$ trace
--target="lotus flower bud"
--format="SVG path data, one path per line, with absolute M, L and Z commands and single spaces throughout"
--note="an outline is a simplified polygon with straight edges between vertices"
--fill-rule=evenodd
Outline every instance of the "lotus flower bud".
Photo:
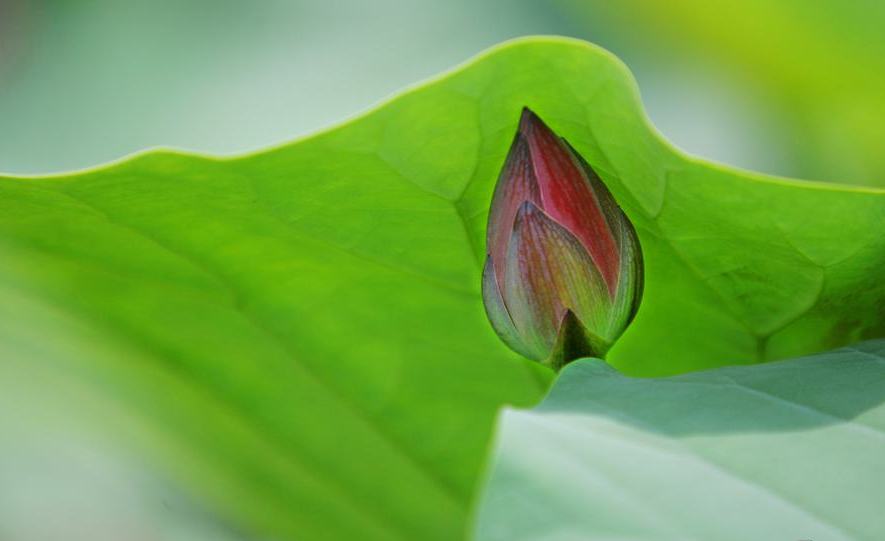
M 494 192 L 487 229 L 487 256 L 483 273 L 483 298 L 488 316 L 496 332 L 508 346 L 522 355 L 557 368 L 581 356 L 603 357 L 634 317 L 639 305 L 643 282 L 642 255 L 635 230 L 597 174 L 565 140 L 559 137 L 526 107 Z

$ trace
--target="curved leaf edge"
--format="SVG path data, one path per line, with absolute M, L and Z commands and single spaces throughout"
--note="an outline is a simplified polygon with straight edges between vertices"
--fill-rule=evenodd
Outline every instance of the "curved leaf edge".
M 33 175 L 19 175 L 0 172 L 0 179 L 30 179 L 34 180 L 67 178 L 99 172 L 126 165 L 141 159 L 159 156 L 177 156 L 224 163 L 249 159 L 276 151 L 284 150 L 336 131 L 366 118 L 397 100 L 404 98 L 451 77 L 490 57 L 507 50 L 521 48 L 538 44 L 561 44 L 582 47 L 594 54 L 605 57 L 624 76 L 625 86 L 644 126 L 658 142 L 681 159 L 719 171 L 740 175 L 753 182 L 785 185 L 809 189 L 842 192 L 885 194 L 885 188 L 777 176 L 738 167 L 708 159 L 694 156 L 676 146 L 653 124 L 644 107 L 638 83 L 627 65 L 613 53 L 602 47 L 581 39 L 554 35 L 537 35 L 516 38 L 504 41 L 481 52 L 461 63 L 436 75 L 415 83 L 391 94 L 365 109 L 319 130 L 265 148 L 228 155 L 220 155 L 164 146 L 153 147 L 125 155 L 116 160 L 77 170 Z

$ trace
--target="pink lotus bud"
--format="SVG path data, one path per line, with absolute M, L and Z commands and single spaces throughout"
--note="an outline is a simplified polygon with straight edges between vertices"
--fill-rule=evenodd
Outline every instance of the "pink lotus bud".
M 494 191 L 487 231 L 487 257 L 483 274 L 483 297 L 488 316 L 496 332 L 509 347 L 525 356 L 557 368 L 581 356 L 603 356 L 632 320 L 638 308 L 642 292 L 643 274 L 641 250 L 634 228 L 599 177 L 566 141 L 555 134 L 530 109 L 524 108 L 515 138 Z

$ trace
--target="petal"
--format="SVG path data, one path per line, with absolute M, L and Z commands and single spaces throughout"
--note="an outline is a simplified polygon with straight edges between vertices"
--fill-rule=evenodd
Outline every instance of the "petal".
M 572 311 L 590 332 L 605 339 L 609 324 L 611 301 L 606 284 L 586 250 L 577 238 L 529 201 L 520 207 L 516 217 L 506 262 L 503 298 L 519 335 L 534 359 L 543 360 L 548 358 L 556 343 L 562 320 L 568 310 Z
M 636 231 L 632 223 L 617 203 L 603 182 L 581 156 L 569 145 L 573 154 L 585 170 L 605 216 L 611 232 L 618 246 L 619 264 L 619 272 L 617 286 L 613 301 L 613 308 L 610 332 L 614 338 L 620 335 L 633 318 L 638 310 L 642 295 L 644 283 L 644 270 L 641 249 Z
M 610 330 L 610 334 L 614 339 L 621 334 L 635 317 L 640 304 L 644 287 L 644 277 L 643 258 L 637 234 L 631 222 L 625 216 L 624 219 L 617 222 L 617 227 L 612 228 L 619 243 L 620 263 L 621 272 L 616 294 L 613 302 L 612 319 Z
M 515 351 L 524 356 L 529 356 L 530 352 L 523 344 L 519 337 L 510 315 L 501 295 L 492 258 L 488 256 L 483 270 L 482 285 L 482 291 L 485 309 L 493 328 L 502 341 Z
M 610 294 L 614 295 L 617 287 L 620 261 L 617 242 L 612 233 L 604 211 L 605 202 L 599 200 L 607 197 L 614 204 L 613 199 L 595 173 L 564 140 L 559 137 L 530 110 L 524 108 L 520 124 L 520 132 L 525 138 L 529 146 L 534 174 L 541 197 L 541 206 L 550 217 L 577 237 L 589 253 L 606 282 Z M 599 182 L 591 183 L 591 175 Z M 600 185 L 604 193 L 596 193 Z
M 540 197 L 532 169 L 528 145 L 523 137 L 517 133 L 512 144 L 496 186 L 491 205 L 487 230 L 487 253 L 491 255 L 493 260 L 498 262 L 496 275 L 499 284 L 503 282 L 503 266 L 515 218 L 520 205 L 527 200 L 540 204 Z

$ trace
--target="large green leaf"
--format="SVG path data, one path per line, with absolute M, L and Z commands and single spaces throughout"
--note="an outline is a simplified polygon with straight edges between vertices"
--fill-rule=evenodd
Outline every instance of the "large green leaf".
M 731 367 L 659 379 L 629 379 L 599 360 L 581 360 L 564 369 L 546 400 L 533 411 L 506 410 L 501 425 L 491 477 L 478 514 L 477 539 L 510 541 L 547 540 L 775 540 L 779 539 L 850 540 L 882 540 L 885 536 L 882 508 L 885 494 L 885 339 L 817 355 L 751 367 Z
M 663 142 L 645 121 L 630 74 L 612 55 L 580 41 L 536 37 L 505 44 L 453 72 L 326 133 L 264 152 L 227 161 L 155 150 L 103 168 L 65 176 L 0 180 L 0 305 L 4 312 L 1 353 L 13 376 L 81 383 L 72 411 L 96 401 L 96 411 L 116 411 L 122 421 L 111 424 L 106 414 L 90 416 L 149 452 L 198 495 L 244 524 L 282 538 L 449 539 L 460 536 L 498 406 L 532 404 L 539 399 L 553 374 L 511 353 L 496 337 L 484 317 L 479 291 L 485 217 L 493 185 L 524 105 L 529 105 L 593 164 L 637 226 L 647 261 L 647 290 L 638 317 L 611 354 L 611 363 L 632 374 L 662 374 L 733 363 L 751 363 L 830 347 L 885 333 L 883 266 L 885 259 L 885 192 L 800 183 L 726 169 L 686 158 Z

